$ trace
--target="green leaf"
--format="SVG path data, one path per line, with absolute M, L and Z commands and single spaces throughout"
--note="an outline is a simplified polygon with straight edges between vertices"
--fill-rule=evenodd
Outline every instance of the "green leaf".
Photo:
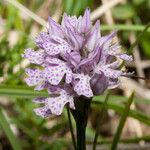
M 109 97 L 109 102 L 107 103 L 121 104 L 127 101 L 127 97 L 124 96 L 112 95 Z M 150 100 L 141 98 L 134 97 L 133 99 L 134 103 L 139 104 L 150 104 Z M 98 102 L 102 102 L 103 104 L 105 97 L 104 95 L 99 95 L 101 96 L 94 96 L 93 100 Z
M 71 117 L 70 110 L 68 106 L 67 108 L 67 112 L 69 124 L 70 131 L 72 139 L 72 141 L 74 149 L 74 150 L 78 149 L 76 147 L 76 143 L 75 136 L 73 131 L 73 127 Z
M 73 4 L 74 0 L 64 0 L 64 4 L 63 2 L 64 6 L 64 10 L 67 14 L 71 15 Z
M 149 58 L 150 58 L 150 41 L 149 43 L 150 39 L 150 35 L 147 33 L 145 34 L 144 34 L 142 38 L 141 37 L 140 42 L 142 49 L 141 49 L 146 57 Z
M 126 105 L 125 109 L 124 109 L 122 114 L 121 117 L 119 124 L 119 125 L 116 132 L 114 137 L 113 140 L 111 148 L 111 150 L 116 150 L 117 148 L 118 143 L 122 132 L 124 126 L 130 110 L 130 107 L 133 101 L 134 93 L 134 91 L 129 98 Z
M 113 8 L 112 11 L 113 16 L 115 19 L 122 20 L 133 18 L 135 16 L 135 12 L 132 6 L 128 4 L 123 4 L 125 5 L 120 5 Z
M 150 126 L 150 116 L 147 115 L 137 110 L 130 110 L 129 113 L 129 117 L 131 117 L 138 120 L 147 125 Z M 108 101 L 108 103 L 106 107 L 108 109 L 114 110 L 116 112 L 120 114 L 123 114 L 124 106 L 125 105 L 115 103 Z M 98 104 L 101 105 L 104 103 L 102 99 L 100 103 L 100 100 L 98 101 L 93 100 L 92 103 L 98 105 Z
M 18 143 L 20 143 L 19 140 L 17 140 L 11 129 L 7 120 L 5 117 L 5 116 L 1 108 L 0 109 L 0 124 L 2 127 L 7 137 L 8 138 L 13 149 L 14 150 L 22 150 L 21 145 Z
M 0 95 L 2 96 L 15 97 L 30 98 L 34 98 L 40 96 L 47 96 L 49 95 L 45 92 L 38 92 L 33 90 L 33 89 L 25 87 L 20 86 L 16 87 L 10 86 L 0 86 Z
M 146 2 L 146 0 L 133 0 L 133 4 L 136 5 L 141 5 L 141 4 Z
M 31 88 L 24 86 L 16 86 L 4 85 L 0 85 L 0 95 L 2 96 L 6 96 L 16 98 L 34 98 L 40 96 L 48 96 L 47 92 L 42 91 L 40 92 L 36 91 L 35 92 L 33 88 Z M 122 103 L 126 102 L 127 97 L 123 96 L 113 95 L 112 94 L 110 98 L 109 96 L 109 102 L 107 103 Z M 134 98 L 134 102 L 137 104 L 150 104 L 150 100 L 141 98 Z M 103 103 L 105 98 L 104 94 L 99 96 L 95 96 L 93 97 L 93 101 Z
M 3 96 L 7 96 L 13 98 L 11 97 L 24 98 L 33 98 L 43 96 L 47 96 L 49 95 L 45 92 L 37 92 L 35 91 L 31 88 L 29 88 L 21 86 L 17 87 L 7 86 L 2 85 L 4 86 L 0 86 L 0 95 Z M 113 96 L 112 94 L 109 98 L 109 100 L 106 106 L 107 109 L 111 109 L 121 114 L 124 109 L 124 105 L 121 104 L 127 101 L 125 97 L 117 96 Z M 129 115 L 129 116 L 134 118 L 148 125 L 150 125 L 150 116 L 148 116 L 145 114 L 139 111 L 135 110 L 130 110 Z M 104 101 L 104 96 L 95 96 L 92 101 L 93 104 L 96 104 L 103 105 Z M 142 104 L 140 103 L 146 104 L 150 104 L 150 101 L 145 99 L 134 98 L 134 102 L 137 103 Z

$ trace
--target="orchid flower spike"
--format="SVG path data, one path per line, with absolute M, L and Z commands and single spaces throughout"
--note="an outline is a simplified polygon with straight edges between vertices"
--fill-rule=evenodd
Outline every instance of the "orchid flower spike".
M 120 51 L 120 46 L 118 43 L 114 43 L 113 40 L 116 34 L 115 32 L 105 36 L 101 36 L 100 31 L 100 24 L 98 20 L 93 26 L 90 17 L 90 10 L 86 8 L 84 15 L 78 18 L 75 16 L 69 16 L 64 12 L 63 18 L 61 24 L 56 23 L 52 18 L 48 17 L 49 26 L 47 32 L 42 32 L 36 37 L 35 41 L 37 46 L 38 46 L 39 50 L 34 50 L 30 48 L 25 50 L 23 57 L 28 59 L 32 63 L 38 66 L 35 68 L 30 68 L 26 69 L 27 77 L 25 79 L 26 83 L 30 86 L 35 86 L 35 90 L 39 90 L 38 91 L 46 89 L 50 96 L 46 98 L 44 97 L 39 97 L 33 100 L 36 103 L 43 103 L 43 107 L 37 108 L 34 110 L 36 114 L 42 117 L 47 117 L 52 114 L 56 115 L 60 115 L 62 113 L 63 109 L 66 104 L 72 109 L 76 109 L 74 104 L 74 100 L 81 96 L 88 98 L 92 98 L 94 95 L 98 95 L 103 93 L 107 89 L 114 88 L 118 86 L 119 82 L 119 77 L 123 76 L 127 76 L 128 74 L 118 68 L 120 64 L 119 60 L 132 61 L 132 57 Z

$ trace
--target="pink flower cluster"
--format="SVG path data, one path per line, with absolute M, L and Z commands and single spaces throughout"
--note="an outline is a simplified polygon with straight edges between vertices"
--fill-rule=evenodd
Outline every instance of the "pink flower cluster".
M 88 98 L 90 98 L 95 95 L 102 94 L 106 89 L 113 88 L 119 85 L 118 78 L 127 74 L 119 69 L 120 61 L 119 63 L 118 58 L 125 60 L 132 61 L 132 57 L 125 54 L 120 51 L 120 45 L 117 43 L 113 43 L 113 39 L 117 33 L 114 32 L 105 36 L 101 36 L 100 31 L 100 24 L 98 20 L 93 26 L 90 17 L 90 10 L 86 9 L 84 15 L 78 18 L 75 16 L 69 16 L 64 12 L 63 18 L 61 24 L 57 23 L 49 17 L 49 27 L 47 32 L 41 32 L 37 37 L 35 41 L 39 49 L 35 51 L 30 48 L 25 50 L 23 56 L 29 60 L 29 62 L 38 66 L 34 68 L 30 68 L 26 69 L 27 77 L 25 80 L 29 86 L 35 86 L 35 90 L 41 90 L 46 89 L 50 97 L 47 98 L 43 97 L 39 97 L 33 100 L 34 102 L 39 103 L 43 103 L 43 107 L 37 108 L 35 110 L 36 114 L 43 117 L 47 117 L 51 114 L 59 115 L 62 113 L 63 109 L 66 104 L 72 109 L 75 109 L 74 100 L 82 95 Z

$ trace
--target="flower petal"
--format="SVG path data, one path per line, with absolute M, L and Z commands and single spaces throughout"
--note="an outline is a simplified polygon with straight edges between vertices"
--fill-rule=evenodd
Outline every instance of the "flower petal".
M 47 88 L 49 83 L 47 81 L 43 81 L 35 87 L 34 90 L 40 91 Z
M 133 57 L 124 53 L 123 53 L 120 51 L 121 47 L 117 42 L 116 44 L 112 45 L 109 50 L 108 53 L 108 54 L 119 58 L 123 60 L 132 61 L 133 61 Z
M 116 36 L 116 32 L 115 31 L 105 36 L 103 36 L 99 39 L 98 44 L 99 42 L 99 46 L 104 45 L 104 51 L 106 49 L 107 51 L 109 47 L 111 42 L 112 42 L 112 39 Z
M 51 94 L 58 94 L 62 91 L 61 90 L 60 86 L 54 85 L 49 85 L 47 89 L 48 93 Z
M 51 110 L 52 114 L 59 115 L 63 112 L 63 109 L 66 104 L 69 103 L 70 108 L 75 109 L 74 102 L 72 101 L 74 101 L 73 97 L 69 95 L 64 91 L 63 90 L 60 94 L 60 96 L 56 97 L 47 98 L 48 104 L 49 109 Z
M 60 38 L 64 38 L 64 32 L 62 27 L 58 24 L 50 17 L 48 17 L 49 27 L 49 32 L 50 36 L 53 35 L 59 36 Z
M 92 97 L 93 95 L 93 93 L 90 86 L 90 77 L 88 75 L 78 74 L 74 74 L 74 79 L 79 79 L 79 81 L 75 84 L 74 89 L 80 97 L 80 95 L 83 95 L 87 97 Z
M 110 46 L 113 38 L 116 34 L 116 32 L 112 32 L 112 33 L 106 36 L 101 37 L 98 42 L 97 47 L 98 45 L 101 51 L 101 58 L 100 56 L 98 64 L 101 65 L 106 65 L 104 64 L 108 63 L 108 59 L 110 63 L 111 59 L 112 61 L 112 57 L 109 56 L 111 56 L 110 53 L 112 53 L 112 49 L 110 49 Z
M 29 48 L 27 49 L 26 49 L 23 55 L 23 57 L 29 59 L 30 63 L 37 64 L 39 65 L 43 63 L 44 62 L 45 54 L 43 50 L 41 50 L 35 51 L 30 48 Z
M 48 81 L 53 85 L 58 85 L 64 76 L 65 74 L 66 76 L 66 83 L 70 83 L 72 79 L 72 72 L 70 68 L 62 61 L 56 58 L 52 59 L 51 58 L 51 62 L 50 60 L 49 58 L 49 64 L 50 62 L 57 64 L 58 65 L 51 66 L 47 66 L 49 67 L 45 68 L 45 73 Z
M 85 67 L 85 65 L 88 66 L 86 65 L 90 64 L 88 65 L 92 67 L 93 64 L 97 64 L 99 61 L 101 57 L 101 54 L 102 48 L 98 46 L 87 56 L 89 57 L 84 59 L 80 62 L 79 66 L 81 66 Z M 88 67 L 90 68 L 90 69 L 92 68 Z
M 50 109 L 46 106 L 42 107 L 34 109 L 34 112 L 37 113 L 35 114 L 44 118 L 47 117 L 52 114 Z
M 117 54 L 116 57 L 118 57 L 123 60 L 129 61 L 133 61 L 133 57 L 129 55 L 125 54 Z
M 67 28 L 72 28 L 70 29 L 75 30 L 77 25 L 79 21 L 79 18 L 78 20 L 76 16 L 69 16 L 65 13 L 64 12 L 63 17 L 61 24 L 62 26 L 65 30 L 65 32 Z
M 28 75 L 27 79 L 26 77 L 25 79 L 26 83 L 30 86 L 33 86 L 38 84 L 44 80 L 43 72 L 41 70 L 35 69 L 29 69 L 29 68 L 25 70 Z
M 71 52 L 66 55 L 67 57 L 66 58 L 68 59 L 65 59 L 73 65 L 75 66 L 73 67 L 78 67 L 76 66 L 80 63 L 81 59 L 80 53 L 76 51 L 72 52 Z
M 96 43 L 97 41 L 100 37 L 100 23 L 101 22 L 97 21 L 91 31 L 88 39 L 87 42 L 86 46 L 89 51 L 93 51 L 95 46 L 96 46 Z
M 118 79 L 111 79 L 109 80 L 108 89 L 113 89 L 117 87 L 118 87 L 119 83 L 120 83 Z
M 37 103 L 45 103 L 45 99 L 47 98 L 44 97 L 38 97 L 34 99 L 33 98 L 32 102 Z
M 87 33 L 90 29 L 91 25 L 90 16 L 90 10 L 88 9 L 86 9 L 84 14 L 82 18 L 82 20 L 81 18 L 78 24 L 78 28 L 77 26 L 78 29 L 78 32 L 81 33 Z
M 100 73 L 102 74 L 95 74 L 92 78 L 90 82 L 91 84 L 92 90 L 94 94 L 94 95 L 98 95 L 103 93 L 107 88 L 108 86 L 108 80 L 109 82 L 108 78 L 103 74 L 105 73 Z
M 109 68 L 113 69 L 117 69 L 120 65 L 120 61 L 118 60 L 115 61 L 107 65 Z
M 45 42 L 49 42 L 50 41 L 50 37 L 48 33 L 46 32 L 41 32 L 35 39 L 36 44 L 41 48 L 43 48 L 43 46 Z
M 68 52 L 68 54 L 71 50 L 71 48 L 66 41 L 58 37 L 54 37 L 56 36 L 52 37 L 50 42 L 45 42 L 43 46 L 43 47 L 48 55 L 52 56 L 56 55 L 60 53 L 60 54 L 64 54 Z
M 101 66 L 100 69 L 100 71 L 102 71 L 106 77 L 112 78 L 112 79 L 120 77 L 122 75 L 122 71 L 120 70 L 116 70 L 109 68 L 107 67 L 109 66 Z
M 79 51 L 83 45 L 84 41 L 83 37 L 79 34 L 71 30 L 71 28 L 67 28 L 68 37 L 68 41 L 70 41 L 74 50 Z

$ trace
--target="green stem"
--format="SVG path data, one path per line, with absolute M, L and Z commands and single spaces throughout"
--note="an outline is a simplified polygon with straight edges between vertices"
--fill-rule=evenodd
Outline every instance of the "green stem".
M 74 148 L 74 150 L 76 150 L 76 144 L 75 137 L 73 131 L 72 123 L 71 118 L 69 107 L 67 107 L 68 121 L 69 119 L 69 126 L 71 134 L 73 144 Z
M 87 123 L 88 117 L 88 113 L 91 101 L 91 99 L 86 99 L 86 98 L 81 96 L 81 97 L 76 100 L 75 101 L 75 105 L 76 109 L 71 111 L 73 112 L 72 113 L 74 118 L 76 122 L 77 140 L 77 150 L 86 150 L 86 135 L 85 137 Z
M 83 125 L 81 122 L 81 125 L 78 121 L 76 124 L 77 130 L 77 150 L 86 150 L 86 136 L 85 138 L 86 125 Z

